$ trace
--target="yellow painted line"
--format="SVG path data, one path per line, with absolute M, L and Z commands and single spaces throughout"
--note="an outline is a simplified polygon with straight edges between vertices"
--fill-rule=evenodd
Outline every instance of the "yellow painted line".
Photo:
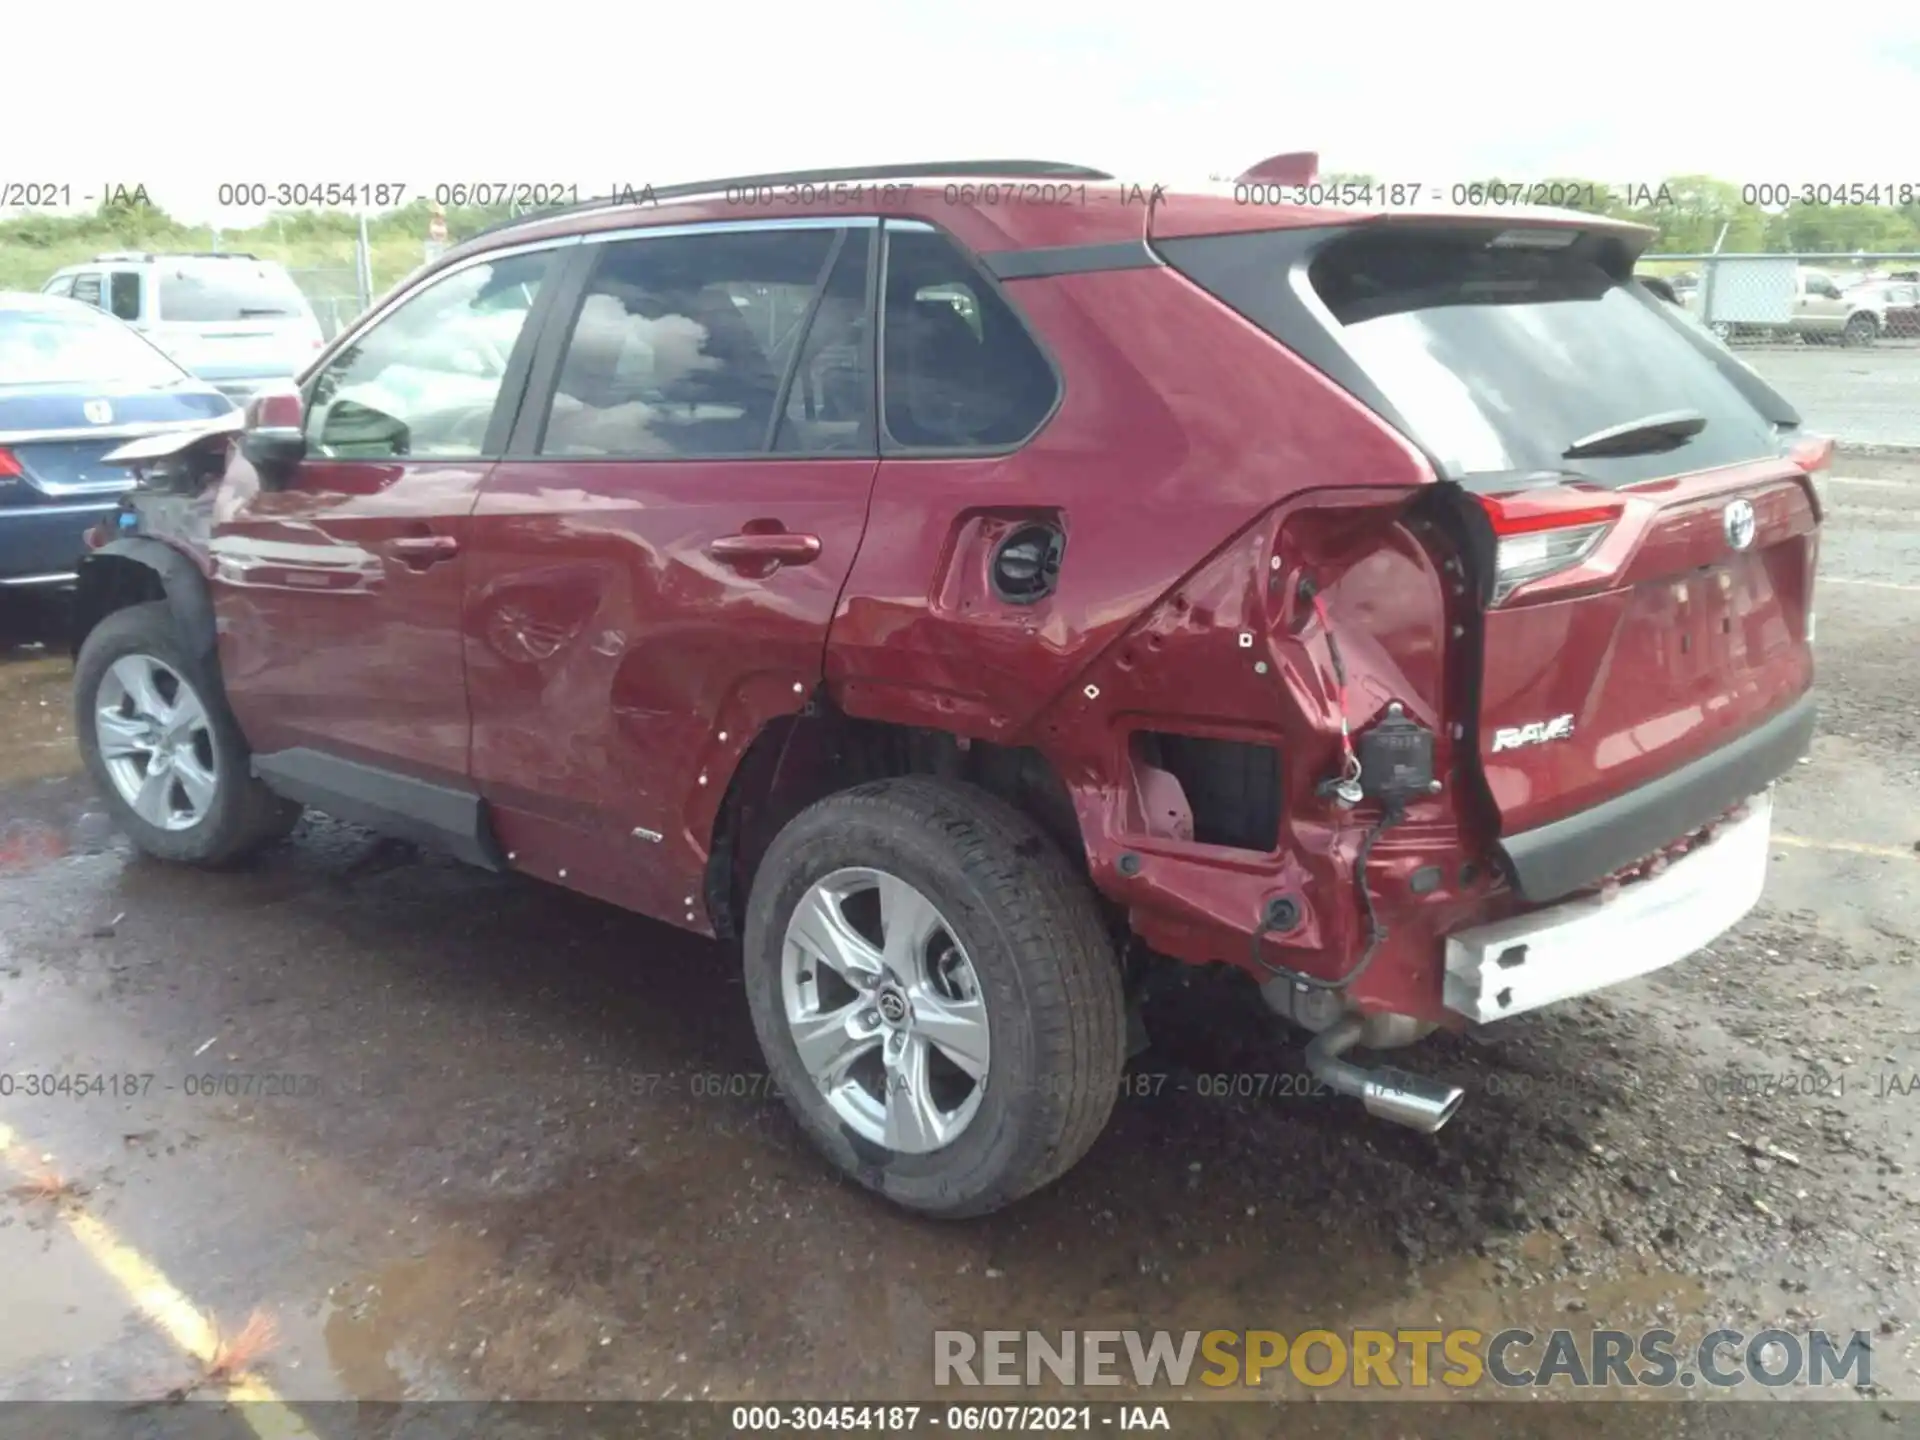
M 137 1309 L 180 1349 L 204 1366 L 213 1362 L 218 1342 L 215 1324 L 153 1264 L 99 1219 L 69 1204 L 58 1206 L 59 1217 L 99 1267 L 124 1290 Z M 222 1391 L 222 1399 L 237 1403 L 239 1413 L 260 1440 L 315 1440 L 307 1426 L 267 1382 L 248 1372 Z M 15 1132 L 0 1121 L 0 1153 L 23 1177 L 32 1175 L 38 1157 L 21 1145 Z
M 1920 859 L 1920 852 L 1893 847 L 1853 841 L 1816 839 L 1775 832 L 1771 838 L 1772 842 L 1796 848 L 1825 850 L 1880 858 L 1913 860 Z

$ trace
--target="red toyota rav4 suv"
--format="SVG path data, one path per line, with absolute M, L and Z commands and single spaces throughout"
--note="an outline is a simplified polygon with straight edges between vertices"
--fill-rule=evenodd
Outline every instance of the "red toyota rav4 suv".
M 849 1175 L 909 1208 L 951 1216 L 989 1211 L 1061 1175 L 1108 1118 L 1128 1052 L 1130 983 L 1150 956 L 1240 967 L 1312 1038 L 1307 1063 L 1326 1088 L 1427 1132 L 1455 1112 L 1458 1088 L 1349 1059 L 1447 1027 L 1498 1020 L 1677 961 L 1737 920 L 1762 891 L 1771 784 L 1809 744 L 1818 471 L 1831 452 L 1757 376 L 1630 278 L 1648 231 L 1572 212 L 1359 212 L 1295 206 L 1264 182 L 1170 196 L 1074 166 L 1002 161 L 726 180 L 520 220 L 462 244 L 403 283 L 280 394 L 215 432 L 127 447 L 143 483 L 82 566 L 76 700 L 84 756 L 118 818 L 144 851 L 187 862 L 229 862 L 286 831 L 303 804 L 742 944 L 747 996 L 771 1074 L 809 1137 Z

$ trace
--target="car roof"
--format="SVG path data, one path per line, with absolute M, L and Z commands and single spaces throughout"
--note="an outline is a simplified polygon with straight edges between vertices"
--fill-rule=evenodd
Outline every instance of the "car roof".
M 1374 223 L 1470 222 L 1582 228 L 1651 240 L 1654 229 L 1629 221 L 1557 208 L 1423 204 L 1410 207 L 1262 204 L 1246 203 L 1233 182 L 1152 185 L 1116 179 L 1099 171 L 1047 162 L 958 162 L 944 166 L 875 167 L 858 171 L 819 171 L 652 188 L 640 197 L 629 194 L 517 217 L 463 240 L 407 277 L 407 284 L 487 252 L 602 233 L 679 225 L 817 219 L 872 212 L 941 225 L 977 254 L 1064 246 L 1087 247 L 1243 231 Z M 881 190 L 854 211 L 848 191 Z M 746 187 L 770 191 L 743 205 L 738 192 Z
M 264 259 L 249 252 L 222 251 L 218 252 L 170 252 L 114 251 L 97 254 L 84 264 L 119 263 L 142 264 L 185 259 L 224 261 L 237 261 L 264 265 L 281 263 L 270 259 Z
M 70 314 L 104 315 L 106 313 L 91 305 L 66 297 L 33 292 L 15 291 L 0 291 L 0 311 L 40 311 Z

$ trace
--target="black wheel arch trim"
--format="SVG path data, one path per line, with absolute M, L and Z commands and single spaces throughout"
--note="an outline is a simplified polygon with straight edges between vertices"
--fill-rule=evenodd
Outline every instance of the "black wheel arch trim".
M 1810 746 L 1818 713 L 1814 696 L 1806 694 L 1758 725 L 1710 753 L 1629 792 L 1558 821 L 1505 837 L 1498 843 L 1502 859 L 1521 897 L 1536 904 L 1557 900 L 1584 889 L 1707 823 L 1789 771 Z
M 115 608 L 105 604 L 106 560 L 114 560 L 141 565 L 155 574 L 190 654 L 217 678 L 217 633 L 211 591 L 205 576 L 186 555 L 159 539 L 135 536 L 116 539 L 83 556 L 77 568 L 71 648 L 76 656 L 90 631 Z
M 486 869 L 504 872 L 508 867 L 490 823 L 484 799 L 472 790 L 415 778 L 304 746 L 252 757 L 254 775 L 281 797 L 320 809 L 337 818 L 368 826 L 384 835 L 421 844 Z

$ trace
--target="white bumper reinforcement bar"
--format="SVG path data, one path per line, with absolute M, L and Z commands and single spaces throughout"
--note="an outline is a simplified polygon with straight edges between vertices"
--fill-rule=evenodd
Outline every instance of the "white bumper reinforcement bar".
M 1519 1014 L 1656 970 L 1687 957 L 1735 924 L 1759 899 L 1767 872 L 1772 796 L 1764 791 L 1750 800 L 1747 813 L 1656 876 L 1620 887 L 1610 898 L 1586 897 L 1448 936 L 1444 1001 L 1449 1010 L 1481 1023 Z

